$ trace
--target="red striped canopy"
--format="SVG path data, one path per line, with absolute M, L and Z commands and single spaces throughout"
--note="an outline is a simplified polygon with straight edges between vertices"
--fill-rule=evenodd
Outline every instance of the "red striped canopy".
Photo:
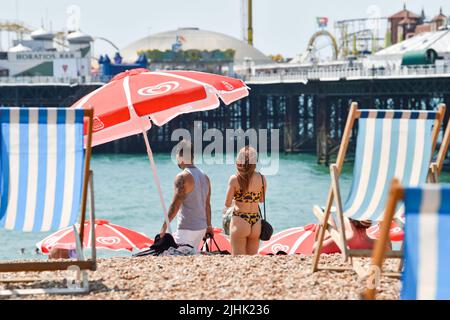
M 140 233 L 124 227 L 119 226 L 114 224 L 110 224 L 107 220 L 95 220 L 96 249 L 107 249 L 116 251 L 121 250 L 127 250 L 131 251 L 135 248 L 142 249 L 147 248 L 153 244 L 153 240 Z M 68 249 L 74 249 L 76 248 L 74 231 L 72 226 L 70 227 L 64 228 L 47 237 L 37 244 L 37 246 L 44 254 L 48 254 L 53 248 Z M 91 248 L 91 232 L 90 223 L 88 220 L 85 224 L 85 229 L 86 231 L 83 237 L 83 248 Z
M 260 248 L 259 253 L 263 255 L 274 254 L 281 252 L 291 255 L 296 254 L 312 255 L 315 235 L 318 230 L 318 225 L 310 224 L 302 227 L 291 228 L 280 232 L 272 236 L 271 240 L 263 243 Z
M 403 241 L 404 237 L 404 232 L 402 228 L 394 221 L 392 221 L 389 234 L 391 241 L 398 242 Z M 379 222 L 377 224 L 367 229 L 367 236 L 372 239 L 376 240 L 380 238 L 380 236 L 381 230 Z
M 108 83 L 87 95 L 75 103 L 71 108 L 94 108 L 94 123 L 93 146 L 139 133 L 150 128 L 152 122 L 160 127 L 180 114 L 209 110 L 219 107 L 221 100 L 227 105 L 249 95 L 248 89 L 244 82 L 238 79 L 215 74 L 205 73 L 194 71 L 170 71 L 152 72 L 146 69 L 135 69 L 119 74 Z

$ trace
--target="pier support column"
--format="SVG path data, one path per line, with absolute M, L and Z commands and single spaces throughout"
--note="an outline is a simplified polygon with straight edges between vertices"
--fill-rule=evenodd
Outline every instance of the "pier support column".
M 316 127 L 316 146 L 317 162 L 320 164 L 329 165 L 329 150 L 328 139 L 329 115 L 326 96 L 321 95 L 316 98 L 316 121 L 315 125 Z
M 250 101 L 249 112 L 250 128 L 259 129 L 259 117 L 261 105 L 261 100 L 265 98 L 264 96 L 258 95 L 250 95 L 249 100 Z
M 296 152 L 296 147 L 298 143 L 299 137 L 299 96 L 290 96 L 286 98 L 286 108 L 285 117 L 284 124 L 285 122 L 284 135 L 284 140 L 285 152 L 289 153 L 290 152 Z
M 242 100 L 237 102 L 239 106 L 241 113 L 241 127 L 243 130 L 247 130 L 249 125 L 248 103 L 248 99 L 244 99 Z
M 259 94 L 257 95 L 250 95 L 248 99 L 249 103 L 248 116 L 247 114 L 249 121 L 249 128 L 255 129 L 256 130 L 260 129 L 260 119 L 259 121 L 261 110 L 262 104 L 262 100 L 267 98 L 266 97 Z M 259 149 L 259 144 L 260 142 L 258 140 L 258 147 Z
M 374 108 L 373 99 L 370 97 L 362 97 L 361 100 L 361 105 L 358 107 L 361 109 L 370 109 Z

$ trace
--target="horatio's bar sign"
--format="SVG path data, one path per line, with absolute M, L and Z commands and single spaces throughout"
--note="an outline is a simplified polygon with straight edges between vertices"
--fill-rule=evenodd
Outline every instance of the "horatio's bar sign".
M 34 52 L 32 53 L 17 53 L 16 56 L 16 60 L 46 60 L 65 59 L 69 59 L 80 58 L 73 52 Z

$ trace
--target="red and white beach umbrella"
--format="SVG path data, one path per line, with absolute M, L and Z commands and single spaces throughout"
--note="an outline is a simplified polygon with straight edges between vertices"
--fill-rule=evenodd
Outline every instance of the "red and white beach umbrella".
M 97 145 L 139 133 L 143 133 L 144 139 L 167 224 L 170 232 L 170 226 L 165 205 L 148 138 L 145 132 L 151 127 L 151 123 L 162 126 L 178 115 L 188 113 L 213 109 L 219 107 L 222 100 L 227 105 L 249 95 L 249 91 L 245 83 L 241 80 L 220 75 L 191 71 L 171 71 L 151 72 L 146 69 L 136 69 L 119 74 L 108 83 L 87 95 L 75 103 L 71 108 L 94 108 L 93 145 Z
M 153 240 L 138 232 L 110 223 L 106 220 L 95 220 L 96 248 L 114 250 L 127 250 L 131 251 L 135 248 L 142 249 L 147 248 L 153 244 Z M 37 246 L 44 254 L 48 254 L 52 248 L 69 249 L 75 249 L 76 245 L 74 232 L 72 226 L 64 228 L 47 237 L 38 243 Z M 90 223 L 88 220 L 85 224 L 85 230 L 89 230 L 83 235 L 83 247 L 87 248 L 91 247 Z
M 208 248 L 212 251 L 227 251 L 231 253 L 231 244 L 228 236 L 224 235 L 223 233 L 223 229 L 219 228 L 214 228 L 214 240 L 210 239 L 205 240 L 208 246 Z M 200 244 L 199 249 L 200 250 L 204 249 L 203 246 L 203 240 Z
M 398 242 L 403 241 L 404 237 L 404 232 L 402 228 L 394 221 L 393 221 L 390 228 L 389 235 L 391 241 Z M 381 230 L 379 222 L 377 224 L 368 228 L 366 232 L 368 237 L 375 240 L 379 239 Z
M 297 254 L 312 255 L 315 235 L 318 230 L 318 226 L 314 224 L 309 224 L 302 227 L 292 228 L 282 231 L 272 236 L 271 240 L 263 243 L 259 250 L 259 254 L 265 255 L 272 254 L 276 255 L 277 253 L 282 252 L 290 255 Z
M 244 82 L 238 79 L 225 76 L 194 71 L 169 71 L 153 72 L 141 68 L 124 72 L 117 75 L 108 83 L 80 99 L 70 108 L 88 108 L 92 107 L 94 111 L 93 146 L 143 132 L 142 127 L 147 130 L 151 127 L 151 122 L 157 125 L 162 126 L 178 115 L 188 113 L 213 109 L 219 107 L 221 100 L 227 105 L 249 95 L 248 89 Z

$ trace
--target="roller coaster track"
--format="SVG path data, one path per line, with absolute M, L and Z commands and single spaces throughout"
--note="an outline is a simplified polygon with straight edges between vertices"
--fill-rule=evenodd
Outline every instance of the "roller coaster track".
M 33 31 L 30 29 L 22 23 L 20 22 L 0 21 L 0 31 L 14 32 L 17 33 L 30 33 Z
M 10 22 L 12 21 L 0 21 L 0 31 L 11 32 L 21 35 L 26 34 L 30 34 L 33 30 L 28 27 L 23 23 L 18 21 Z M 66 36 L 65 32 L 61 31 L 55 33 L 55 41 L 60 45 L 64 47 L 68 47 L 64 42 L 65 36 Z M 109 43 L 113 48 L 119 52 L 121 50 L 111 41 L 103 37 L 95 37 L 96 40 L 101 40 Z

